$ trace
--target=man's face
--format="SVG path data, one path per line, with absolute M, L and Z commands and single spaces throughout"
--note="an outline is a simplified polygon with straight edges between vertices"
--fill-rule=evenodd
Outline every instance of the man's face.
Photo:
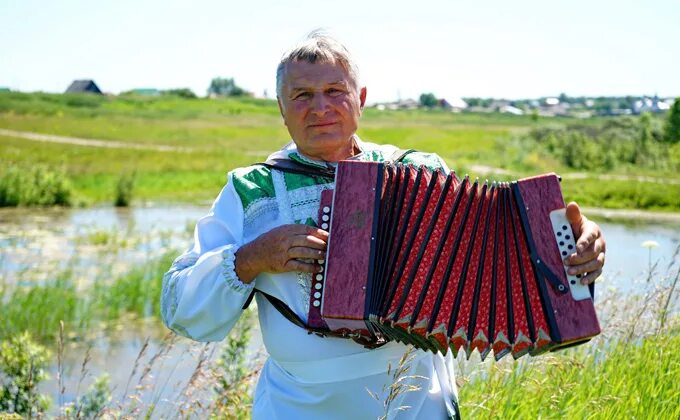
M 290 134 L 301 153 L 312 158 L 329 161 L 337 161 L 353 155 L 353 136 L 357 129 L 365 99 L 366 88 L 358 89 L 346 70 L 340 64 L 322 63 L 311 63 L 304 61 L 287 63 L 279 105 L 282 116 Z

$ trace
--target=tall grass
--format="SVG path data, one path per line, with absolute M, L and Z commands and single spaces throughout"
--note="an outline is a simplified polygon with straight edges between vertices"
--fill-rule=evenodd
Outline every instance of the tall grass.
M 651 267 L 648 278 L 641 287 L 641 293 L 627 297 L 615 292 L 607 292 L 596 304 L 601 319 L 603 334 L 583 346 L 534 358 L 516 361 L 508 360 L 493 364 L 486 363 L 473 367 L 466 377 L 460 391 L 461 410 L 464 417 L 475 418 L 586 418 L 602 419 L 623 418 L 680 418 L 680 359 L 676 353 L 680 340 L 680 309 L 678 305 L 678 286 L 680 286 L 679 247 L 664 275 L 655 274 L 656 267 Z
M 126 173 L 121 175 L 116 186 L 115 196 L 114 201 L 114 206 L 119 207 L 126 207 L 130 205 L 132 201 L 135 182 L 136 175 L 134 171 L 130 173 Z
M 67 206 L 71 204 L 72 192 L 71 184 L 63 170 L 52 170 L 42 165 L 28 166 L 7 165 L 0 173 L 0 207 L 15 206 L 45 206 L 58 205 Z
M 162 275 L 170 265 L 176 252 L 170 250 L 160 258 L 132 268 L 126 273 L 113 279 L 99 279 L 89 288 L 85 290 L 79 289 L 69 268 L 57 273 L 54 277 L 40 284 L 27 286 L 0 286 L 0 340 L 26 332 L 41 342 L 49 342 L 55 339 L 60 321 L 64 322 L 71 332 L 84 332 L 97 321 L 111 322 L 126 314 L 133 314 L 140 317 L 157 317 L 159 311 Z M 107 277 L 104 272 L 101 277 Z
M 680 339 L 677 331 L 672 334 L 667 332 L 635 342 L 611 342 L 605 349 L 601 346 L 585 346 L 569 353 L 539 357 L 530 364 L 514 363 L 510 366 L 496 365 L 485 371 L 488 375 L 462 387 L 460 395 L 464 417 L 471 418 L 592 418 L 602 419 L 625 418 L 680 418 L 680 360 L 676 354 Z

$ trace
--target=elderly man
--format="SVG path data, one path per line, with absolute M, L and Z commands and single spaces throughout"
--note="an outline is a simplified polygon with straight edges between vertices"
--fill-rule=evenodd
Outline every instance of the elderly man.
M 319 34 L 312 34 L 301 44 L 283 56 L 277 71 L 278 104 L 292 141 L 270 157 L 271 161 L 286 162 L 309 171 L 290 172 L 259 164 L 233 170 L 209 213 L 197 222 L 193 247 L 176 259 L 163 281 L 162 316 L 167 326 L 177 333 L 199 341 L 221 341 L 235 324 L 254 287 L 282 301 L 302 320 L 306 321 L 312 277 L 321 268 L 313 261 L 323 257 L 329 233 L 316 227 L 321 190 L 334 188 L 332 178 L 314 175 L 315 171 L 329 170 L 342 159 L 384 161 L 395 154 L 396 147 L 365 142 L 355 135 L 366 99 L 366 89 L 358 84 L 357 69 L 347 50 L 333 39 Z M 288 320 L 262 294 L 257 294 L 258 311 L 263 340 L 270 357 L 264 365 L 254 397 L 253 417 L 290 419 L 327 418 L 376 418 L 384 413 L 382 403 L 373 399 L 366 390 L 380 393 L 393 379 L 386 371 L 389 363 L 394 366 L 407 348 L 392 342 L 371 351 L 351 340 L 311 335 Z M 407 374 L 420 391 L 401 393 L 392 403 L 392 407 L 409 406 L 408 410 L 399 412 L 400 418 L 441 418 L 458 416 L 457 398 L 451 357 L 417 351 Z M 575 273 L 589 273 L 582 278 L 585 283 L 593 282 L 603 267 L 605 244 L 598 227 L 580 215 L 577 205 L 571 204 L 567 213 L 578 237 L 577 252 L 568 261 Z M 403 162 L 448 170 L 444 162 L 435 154 L 409 153 Z

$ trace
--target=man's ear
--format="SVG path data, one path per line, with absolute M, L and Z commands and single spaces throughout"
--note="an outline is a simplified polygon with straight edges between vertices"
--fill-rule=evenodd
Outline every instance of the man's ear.
M 360 90 L 360 108 L 362 111 L 365 105 L 367 92 L 366 87 L 362 87 Z

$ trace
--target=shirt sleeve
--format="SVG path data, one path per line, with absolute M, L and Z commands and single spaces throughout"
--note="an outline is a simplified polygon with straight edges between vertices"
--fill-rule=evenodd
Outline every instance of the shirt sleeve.
M 231 173 L 228 181 L 207 215 L 199 219 L 195 229 L 193 246 L 175 260 L 170 269 L 163 277 L 161 304 L 161 317 L 167 327 L 178 334 L 199 341 L 218 341 L 223 339 L 235 324 L 242 312 L 242 307 L 252 291 L 255 281 L 247 284 L 240 281 L 234 270 L 235 255 L 243 239 L 243 210 L 241 200 L 233 186 Z

